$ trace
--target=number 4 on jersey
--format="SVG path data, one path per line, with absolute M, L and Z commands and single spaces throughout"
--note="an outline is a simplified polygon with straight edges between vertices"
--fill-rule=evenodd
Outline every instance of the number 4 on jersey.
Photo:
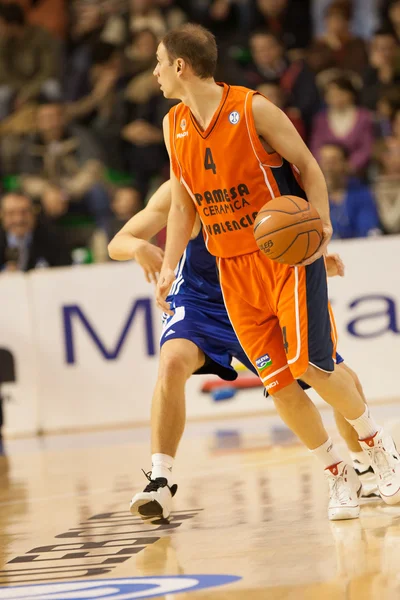
M 204 164 L 205 169 L 208 170 L 212 170 L 212 171 L 215 176 L 216 172 L 216 166 L 213 160 L 212 154 L 210 148 L 206 148 Z

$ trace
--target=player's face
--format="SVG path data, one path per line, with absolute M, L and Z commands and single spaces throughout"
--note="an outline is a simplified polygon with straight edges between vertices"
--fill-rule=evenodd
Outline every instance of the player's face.
M 160 43 L 157 50 L 157 64 L 152 74 L 157 78 L 161 90 L 166 98 L 177 98 L 176 92 L 178 85 L 178 80 L 175 62 L 175 60 L 171 66 L 167 52 L 163 44 Z

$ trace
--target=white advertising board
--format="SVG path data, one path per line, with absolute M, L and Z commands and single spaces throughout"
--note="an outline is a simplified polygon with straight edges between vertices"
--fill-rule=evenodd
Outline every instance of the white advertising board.
M 7 431 L 16 432 L 30 431 L 38 427 L 46 431 L 149 422 L 150 401 L 157 374 L 161 315 L 155 305 L 152 285 L 146 283 L 139 267 L 132 263 L 109 264 L 37 271 L 28 275 L 3 275 L 0 281 L 3 303 L 1 335 L 1 346 L 11 349 L 16 364 L 17 382 L 1 385 L 5 393 L 9 388 L 10 400 L 6 402 Z M 346 265 L 346 277 L 329 279 L 330 294 L 338 327 L 339 351 L 361 379 L 367 396 L 371 401 L 386 401 L 400 397 L 397 373 L 400 356 L 400 236 L 369 240 L 343 241 L 332 243 L 330 250 L 340 253 Z M 187 418 L 235 415 L 272 409 L 272 402 L 264 399 L 261 390 L 239 391 L 231 401 L 215 403 L 209 394 L 201 394 L 201 386 L 211 377 L 195 376 L 187 384 Z

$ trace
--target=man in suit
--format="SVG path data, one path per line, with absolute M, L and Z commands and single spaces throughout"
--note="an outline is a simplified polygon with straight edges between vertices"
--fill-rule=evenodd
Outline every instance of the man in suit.
M 37 218 L 35 208 L 30 197 L 20 192 L 10 192 L 2 196 L 0 203 L 0 215 L 1 219 L 0 236 L 0 271 L 27 271 L 39 267 L 62 266 L 71 264 L 71 257 L 67 248 L 59 234 L 44 222 Z

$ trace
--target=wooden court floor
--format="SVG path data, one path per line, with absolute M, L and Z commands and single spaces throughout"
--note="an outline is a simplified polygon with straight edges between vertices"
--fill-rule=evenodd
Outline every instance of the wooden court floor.
M 84 598 L 137 598 L 158 596 L 167 600 L 195 599 L 200 600 L 343 600 L 386 600 L 400 598 L 400 507 L 390 507 L 378 502 L 363 504 L 360 520 L 330 524 L 326 515 L 327 491 L 324 477 L 315 461 L 274 416 L 218 421 L 188 425 L 175 467 L 178 490 L 170 523 L 145 524 L 130 515 L 128 508 L 131 495 L 144 487 L 146 482 L 140 468 L 149 469 L 148 432 L 146 428 L 45 437 L 27 440 L 11 440 L 5 443 L 5 455 L 0 457 L 0 600 L 20 598 L 56 600 Z M 115 580 L 134 581 L 134 592 L 114 594 L 110 585 L 98 592 L 77 592 L 80 582 L 89 581 Z M 400 404 L 379 408 L 378 415 L 400 442 Z M 183 588 L 192 576 L 194 582 L 201 575 L 215 576 L 208 587 L 195 591 Z M 328 409 L 322 414 L 334 439 L 338 440 L 330 413 Z M 236 580 L 214 587 L 226 575 L 237 576 Z M 73 588 L 47 587 L 43 584 L 73 583 Z M 163 575 L 161 588 L 152 578 Z

